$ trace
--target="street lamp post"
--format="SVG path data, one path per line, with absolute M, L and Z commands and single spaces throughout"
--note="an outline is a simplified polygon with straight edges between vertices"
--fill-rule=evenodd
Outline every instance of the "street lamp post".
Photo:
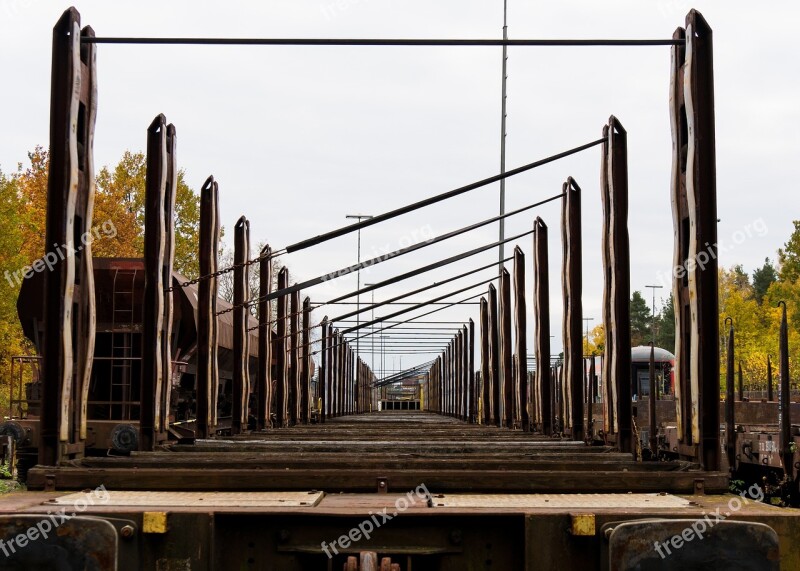
M 374 324 L 370 327 L 371 333 L 370 337 L 371 343 L 371 365 L 373 376 L 375 373 L 375 342 L 374 305 L 375 305 L 374 298 L 374 289 L 371 292 L 371 320 Z M 364 283 L 365 287 L 368 287 L 374 285 L 373 283 Z M 370 407 L 372 401 L 370 398 Z
M 361 261 L 361 229 L 359 228 L 357 232 L 357 239 L 358 243 L 357 250 L 357 262 L 359 266 Z M 354 219 L 358 222 L 364 220 L 373 218 L 373 216 L 360 214 L 356 215 L 345 215 L 346 219 Z M 359 338 L 357 335 L 356 340 L 356 364 L 358 363 L 359 355 Z M 357 269 L 357 290 L 360 290 L 360 267 Z M 358 386 L 360 368 L 356 365 L 356 386 Z M 360 293 L 357 293 L 357 311 L 360 310 Z M 360 325 L 360 313 L 356 313 L 357 327 Z
M 660 285 L 646 285 L 647 288 L 651 288 L 652 292 L 652 309 L 651 332 L 653 345 L 655 346 L 655 290 L 664 288 Z
M 588 349 L 589 341 L 589 321 L 593 321 L 594 319 L 595 318 L 590 318 L 585 317 L 584 316 L 583 321 L 587 322 L 585 323 L 586 335 L 587 347 Z

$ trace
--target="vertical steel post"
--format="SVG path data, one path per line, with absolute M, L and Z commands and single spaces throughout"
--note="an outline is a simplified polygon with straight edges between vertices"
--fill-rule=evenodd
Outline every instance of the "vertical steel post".
M 534 257 L 534 318 L 536 327 L 535 352 L 538 392 L 541 414 L 541 430 L 546 435 L 551 435 L 553 431 L 553 399 L 554 395 L 550 370 L 550 330 L 549 307 L 549 271 L 547 226 L 541 218 L 537 217 L 534 223 L 533 245 Z
M 778 421 L 780 433 L 780 445 L 783 464 L 786 477 L 790 480 L 794 480 L 794 454 L 791 448 L 793 441 L 791 426 L 791 392 L 789 359 L 787 310 L 785 301 L 781 301 L 782 311 L 779 339 L 780 381 L 780 388 L 778 397 L 779 403 L 779 410 Z
M 589 358 L 588 390 L 587 409 L 587 439 L 590 443 L 593 439 L 594 435 L 593 427 L 594 423 L 593 414 L 593 405 L 596 399 L 597 390 L 596 373 L 596 368 L 595 355 L 592 354 Z
M 52 466 L 83 454 L 86 435 L 86 408 L 94 349 L 95 326 L 93 269 L 90 248 L 63 259 L 45 274 L 43 359 L 39 454 L 39 464 Z M 94 47 L 81 46 L 80 36 L 95 36 L 89 26 L 80 31 L 80 14 L 71 7 L 61 17 L 53 30 L 50 121 L 50 157 L 48 178 L 45 244 L 71 244 L 91 228 L 95 189 L 93 155 L 94 128 L 96 113 L 96 64 Z
M 616 444 L 622 452 L 634 452 L 631 399 L 630 300 L 630 268 L 629 239 L 627 226 L 628 216 L 627 135 L 621 124 L 613 115 L 603 131 L 606 140 L 603 145 L 604 163 L 602 194 L 607 221 L 609 250 L 603 252 L 611 288 L 604 290 L 604 326 L 606 333 L 607 382 L 611 387 L 612 403 L 609 403 L 609 410 L 613 409 L 613 421 L 609 429 L 611 434 L 616 436 Z
M 474 360 L 475 344 L 475 322 L 470 317 L 469 324 L 469 338 L 467 360 L 468 382 L 468 420 L 473 423 L 478 423 L 477 416 L 478 412 L 477 401 L 477 394 L 475 378 L 475 364 Z
M 740 402 L 744 401 L 743 388 L 743 383 L 742 364 L 739 360 L 738 367 L 738 394 Z
M 469 331 L 466 324 L 462 327 L 461 340 L 461 394 L 460 398 L 461 406 L 461 419 L 465 421 L 469 420 L 469 358 L 468 352 L 469 348 Z
M 489 332 L 489 356 L 490 418 L 490 423 L 500 426 L 502 422 L 501 409 L 502 405 L 500 395 L 500 373 L 499 369 L 500 357 L 498 304 L 497 291 L 493 283 L 488 286 L 488 310 Z
M 309 424 L 311 419 L 311 410 L 313 406 L 311 402 L 311 353 L 310 324 L 311 302 L 308 296 L 303 301 L 302 321 L 301 358 L 302 362 L 301 373 L 301 388 L 300 392 L 301 402 L 301 406 L 300 413 L 303 424 Z
M 649 433 L 650 447 L 653 461 L 657 459 L 658 440 L 657 405 L 657 395 L 655 371 L 655 360 L 654 345 L 651 341 L 650 346 L 649 375 L 650 382 L 648 403 L 649 405 Z
M 512 429 L 515 424 L 516 412 L 514 406 L 516 400 L 515 393 L 517 389 L 512 369 L 511 314 L 511 282 L 510 275 L 507 269 L 503 268 L 500 273 L 499 287 L 500 291 L 499 310 L 499 336 L 500 348 L 499 353 L 500 361 L 499 374 L 500 397 L 503 405 L 502 414 L 502 424 Z
M 328 376 L 329 370 L 331 365 L 329 351 L 329 326 L 327 314 L 321 321 L 321 336 L 320 369 L 318 375 L 318 393 L 320 404 L 319 419 L 320 423 L 324 423 L 327 416 L 327 409 L 329 401 L 328 394 L 329 381 Z
M 258 316 L 259 321 L 258 338 L 258 374 L 256 392 L 258 396 L 257 407 L 257 430 L 264 430 L 271 427 L 272 392 L 272 372 L 271 368 L 272 356 L 272 319 L 271 302 L 266 300 L 266 296 L 271 292 L 272 274 L 271 248 L 266 244 L 260 252 L 259 271 L 259 293 Z
M 162 271 L 162 288 L 164 303 L 162 344 L 162 355 L 163 381 L 161 388 L 160 409 L 156 425 L 157 440 L 166 440 L 170 422 L 171 398 L 173 379 L 173 372 L 172 333 L 174 313 L 173 296 L 171 289 L 173 284 L 173 271 L 175 247 L 175 208 L 178 180 L 177 153 L 177 139 L 175 126 L 170 123 L 167 127 L 166 154 L 166 178 L 163 216 L 164 220 L 164 253 Z
M 198 284 L 198 314 L 197 333 L 198 337 L 196 386 L 197 414 L 195 435 L 199 439 L 206 439 L 212 435 L 213 415 L 212 411 L 213 403 L 212 391 L 215 384 L 213 380 L 214 334 L 214 326 L 217 320 L 212 303 L 214 293 L 212 279 L 203 279 Z M 210 275 L 214 270 L 217 253 L 212 251 L 213 235 L 216 230 L 215 189 L 216 184 L 212 176 L 207 179 L 201 188 L 200 197 L 199 252 L 199 275 Z
M 730 323 L 727 342 L 726 369 L 726 386 L 725 409 L 726 447 L 726 453 L 729 464 L 729 471 L 734 472 L 736 468 L 735 449 L 736 438 L 734 408 L 734 388 L 735 334 L 732 318 L 726 318 L 726 323 Z
M 515 408 L 518 412 L 518 417 L 522 430 L 531 431 L 531 425 L 529 413 L 529 392 L 527 380 L 527 343 L 526 339 L 527 327 L 525 292 L 525 263 L 524 254 L 520 247 L 516 247 L 514 251 L 513 279 L 514 285 L 514 321 L 515 339 L 516 375 Z
M 767 401 L 772 402 L 774 398 L 773 391 L 773 377 L 771 361 L 771 357 L 772 356 L 768 355 L 767 366 Z
M 680 456 L 700 461 L 706 470 L 716 470 L 720 468 L 719 417 L 719 345 L 706 340 L 718 338 L 718 288 L 716 179 L 713 59 L 712 31 L 699 12 L 692 10 L 686 18 L 686 30 L 678 29 L 672 37 L 685 40 L 685 46 L 672 47 L 672 69 L 670 107 L 673 149 L 672 168 L 672 203 L 675 240 L 673 293 L 676 321 L 676 406 Z
M 165 222 L 164 218 L 167 175 L 167 135 L 166 120 L 163 115 L 158 115 L 147 129 L 147 157 L 144 252 L 145 280 L 143 306 L 142 345 L 142 370 L 140 390 L 140 450 L 152 451 L 156 445 L 161 408 L 161 390 L 164 382 L 163 351 L 164 319 L 164 286 Z
M 300 420 L 300 368 L 299 347 L 300 325 L 299 327 L 301 309 L 300 306 L 300 291 L 290 294 L 289 325 L 289 392 L 289 417 L 291 425 L 296 425 Z
M 584 440 L 584 396 L 583 335 L 581 330 L 583 321 L 582 298 L 582 249 L 581 226 L 581 189 L 571 176 L 563 185 L 564 193 L 562 223 L 564 240 L 563 247 L 564 256 L 563 263 L 564 305 L 564 351 L 565 381 L 570 396 L 571 408 L 569 412 L 572 440 Z
M 288 425 L 289 388 L 288 355 L 287 351 L 288 339 L 287 323 L 288 303 L 288 295 L 283 295 L 277 298 L 276 349 L 276 363 L 277 379 L 275 395 L 276 399 L 276 427 L 283 428 Z M 282 267 L 278 274 L 277 290 L 288 288 L 289 278 L 288 268 Z
M 237 222 L 234 228 L 233 325 L 233 367 L 232 400 L 231 434 L 235 435 L 247 430 L 248 422 L 249 384 L 249 335 L 248 331 L 249 299 L 249 266 L 245 265 L 249 258 L 249 222 L 243 215 Z
M 480 411 L 482 417 L 479 423 L 488 425 L 491 424 L 491 398 L 492 390 L 490 380 L 490 367 L 489 342 L 490 334 L 489 330 L 488 303 L 485 297 L 481 297 L 480 302 L 480 333 L 481 331 L 480 347 L 481 369 L 480 368 L 481 388 L 481 404 Z

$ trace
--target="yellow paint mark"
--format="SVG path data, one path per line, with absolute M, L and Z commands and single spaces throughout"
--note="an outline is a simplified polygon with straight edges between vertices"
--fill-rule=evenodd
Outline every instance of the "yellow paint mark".
M 167 512 L 143 512 L 143 520 L 142 529 L 143 533 L 158 534 L 163 534 L 167 533 Z
M 571 514 L 571 527 L 570 531 L 573 536 L 594 536 L 596 533 L 595 518 L 595 514 Z

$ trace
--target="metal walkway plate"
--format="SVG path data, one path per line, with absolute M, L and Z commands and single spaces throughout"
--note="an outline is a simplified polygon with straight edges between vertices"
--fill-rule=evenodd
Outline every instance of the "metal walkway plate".
M 624 508 L 675 508 L 688 507 L 691 503 L 687 500 L 676 496 L 665 494 L 640 494 L 489 494 L 473 495 L 449 494 L 433 496 L 434 507 L 495 508 L 545 508 L 568 509 Z
M 94 498 L 93 504 L 105 506 L 160 507 L 260 507 L 315 507 L 325 495 L 322 491 L 299 492 L 167 492 L 145 491 L 107 491 L 108 501 L 102 501 L 98 498 Z M 86 501 L 87 494 L 81 492 L 58 497 L 52 503 L 60 505 L 72 505 Z

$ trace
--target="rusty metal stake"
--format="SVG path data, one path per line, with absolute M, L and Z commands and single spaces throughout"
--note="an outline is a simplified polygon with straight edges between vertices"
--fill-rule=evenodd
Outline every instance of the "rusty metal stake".
M 547 226 L 541 218 L 537 217 L 534 223 L 534 237 L 533 241 L 534 261 L 534 317 L 536 326 L 535 351 L 538 397 L 541 413 L 541 432 L 546 435 L 553 435 L 553 400 L 554 394 L 550 371 L 550 342 L 548 245 Z
M 793 441 L 791 427 L 791 407 L 789 357 L 787 311 L 786 303 L 781 300 L 782 312 L 779 341 L 779 351 L 781 384 L 778 397 L 779 401 L 779 412 L 778 419 L 780 434 L 780 444 L 783 464 L 786 477 L 790 480 L 794 480 L 794 454 L 791 448 Z
M 258 376 L 256 385 L 257 401 L 257 430 L 263 430 L 271 427 L 272 392 L 272 373 L 271 369 L 272 353 L 271 302 L 266 301 L 265 296 L 271 289 L 272 275 L 271 248 L 266 244 L 260 252 L 259 275 L 259 296 L 258 315 L 259 319 L 258 340 Z
M 249 373 L 249 336 L 248 332 L 249 274 L 249 266 L 244 264 L 249 258 L 249 222 L 243 215 L 237 222 L 234 229 L 234 262 L 235 266 L 233 284 L 234 291 L 233 300 L 234 307 L 233 316 L 233 369 L 231 434 L 235 435 L 247 430 L 249 393 L 250 382 Z

